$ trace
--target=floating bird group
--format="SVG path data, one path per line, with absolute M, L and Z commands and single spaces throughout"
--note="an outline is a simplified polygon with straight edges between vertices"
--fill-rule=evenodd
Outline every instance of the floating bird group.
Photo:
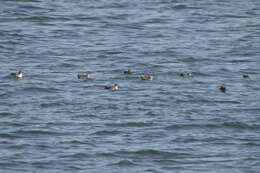
M 21 71 L 17 71 L 19 72 L 12 73 L 8 76 L 10 77 L 18 79 L 22 79 L 23 77 L 23 72 Z M 89 79 L 90 77 L 90 73 L 86 73 L 88 72 L 84 73 L 80 73 L 77 75 L 78 79 Z M 111 86 L 105 86 L 104 89 L 109 90 L 119 90 L 119 85 L 117 84 L 115 84 Z M 154 80 L 154 76 L 152 75 L 144 75 L 140 77 L 142 81 L 143 80 Z M 187 76 L 192 76 L 194 75 L 190 72 L 186 73 L 181 73 L 177 75 L 184 77 Z M 226 88 L 224 85 L 221 85 L 218 87 L 220 91 L 225 93 L 227 89 Z M 133 72 L 129 69 L 126 71 L 124 71 L 124 74 L 129 75 L 133 74 Z M 250 78 L 250 76 L 249 74 L 245 74 L 244 73 L 243 78 Z

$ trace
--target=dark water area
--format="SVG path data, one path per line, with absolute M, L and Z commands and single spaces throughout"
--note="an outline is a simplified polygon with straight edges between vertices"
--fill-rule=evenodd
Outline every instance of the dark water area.
M 186 173 L 197 172 L 260 173 L 260 168 L 260 40 L 260 1 L 252 0 L 219 1 L 207 0 L 196 1 L 192 0 L 109 0 L 78 0 L 74 1 L 64 0 L 0 0 L 0 169 L 1 173 L 45 172 L 50 173 L 78 172 L 145 173 Z M 6 77 L 10 72 L 24 71 L 24 79 L 18 80 Z M 120 88 L 117 92 L 104 90 L 103 85 L 119 84 Z M 140 81 L 140 75 L 153 74 L 156 78 L 151 81 Z M 78 79 L 77 74 L 83 72 L 91 72 L 91 79 Z M 177 74 L 192 71 L 193 77 L 182 77 Z M 227 89 L 225 93 L 219 91 L 218 86 L 224 84 Z M 133 70 L 133 75 L 122 74 L 129 68 Z M 251 78 L 242 78 L 243 74 L 249 74 Z

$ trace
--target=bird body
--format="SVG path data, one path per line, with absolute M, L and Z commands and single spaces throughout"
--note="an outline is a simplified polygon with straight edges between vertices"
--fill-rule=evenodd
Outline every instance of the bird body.
M 127 71 L 124 71 L 124 74 L 128 75 L 132 74 L 132 72 L 129 68 Z
M 9 76 L 14 78 L 21 79 L 23 76 L 23 74 L 20 70 L 19 72 L 13 73 L 12 72 Z
M 249 74 L 245 74 L 244 73 L 243 78 L 250 78 L 250 75 Z
M 119 90 L 119 86 L 116 84 L 112 85 L 114 86 L 105 86 L 104 89 L 111 90 Z
M 141 80 L 153 80 L 154 78 L 154 76 L 150 75 L 146 75 L 148 76 L 141 76 Z
M 86 79 L 90 78 L 90 74 L 88 73 L 82 73 L 77 75 L 78 79 Z
M 220 85 L 222 86 L 219 86 L 219 90 L 222 92 L 226 92 L 226 87 L 224 85 Z

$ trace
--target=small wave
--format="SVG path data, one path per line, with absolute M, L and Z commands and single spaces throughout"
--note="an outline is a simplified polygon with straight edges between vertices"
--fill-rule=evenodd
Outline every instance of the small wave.
M 242 145 L 255 147 L 253 146 L 260 146 L 260 143 L 248 142 L 244 143 L 240 144 Z
M 33 146 L 29 144 L 23 144 L 17 143 L 19 144 L 12 144 L 7 147 L 12 150 L 23 149 L 27 148 L 29 146 Z
M 23 135 L 63 135 L 63 133 L 53 132 L 54 131 L 40 130 L 20 130 L 12 132 L 12 134 Z
M 37 87 L 26 87 L 28 88 L 24 88 L 24 91 L 32 92 L 36 92 L 49 93 L 55 93 L 59 91 L 61 91 L 55 88 L 51 88 Z
M 178 162 L 176 160 L 168 159 L 156 159 L 154 160 L 153 161 L 153 162 L 160 163 L 164 164 L 162 163 L 173 164 Z
M 0 117 L 9 116 L 14 116 L 15 114 L 8 112 L 0 112 Z
M 229 100 L 225 101 L 227 100 L 223 101 L 225 100 L 221 101 L 220 99 L 220 101 L 216 100 L 215 102 L 214 100 L 211 102 L 216 103 L 221 103 L 225 104 L 226 103 L 237 104 L 241 104 L 241 102 L 237 101 L 231 101 L 233 100 L 227 101 Z M 207 102 L 209 102 L 208 100 Z
M 224 122 L 226 123 L 216 124 L 176 124 L 165 127 L 164 129 L 169 130 L 181 129 L 188 128 L 233 128 L 250 129 L 259 129 L 260 127 L 260 125 L 256 124 L 252 125 L 244 124 L 246 123 L 236 122 Z
M 190 154 L 185 153 L 175 152 L 169 152 L 156 150 L 150 149 L 142 149 L 144 150 L 131 151 L 133 152 L 129 151 L 122 151 L 118 152 L 118 154 L 123 155 L 141 155 L 143 157 L 148 156 L 146 157 L 160 158 L 164 158 L 167 159 L 165 158 L 181 157 L 183 156 L 188 157 L 186 156 Z
M 39 105 L 43 108 L 55 107 L 59 106 L 63 106 L 63 104 L 59 102 L 56 102 L 52 103 L 43 103 Z
M 115 131 L 101 130 L 103 131 L 99 131 L 92 134 L 93 135 L 114 135 L 122 133 L 119 131 L 113 130 Z
M 155 124 L 151 123 L 139 122 L 129 122 L 125 123 L 113 123 L 107 124 L 108 126 L 121 127 L 143 127 L 152 126 Z
M 83 21 L 96 21 L 100 20 L 100 18 L 96 16 L 77 16 L 77 20 L 82 22 Z
M 74 166 L 68 166 L 68 168 L 75 170 L 83 170 L 85 169 L 78 166 L 72 165 Z
M 168 8 L 175 10 L 173 9 L 177 10 L 190 9 L 202 9 L 202 7 L 190 6 L 183 4 L 179 4 L 177 5 L 172 6 L 168 7 L 168 6 L 165 8 L 170 9 Z
M 116 163 L 109 164 L 108 166 L 131 166 L 138 165 L 133 162 L 129 160 L 122 160 Z
M 171 125 L 164 128 L 166 130 L 173 130 L 180 129 L 191 128 L 206 127 L 208 126 L 201 124 L 200 125 L 196 124 L 173 124 L 175 125 Z
M 79 145 L 84 145 L 89 144 L 87 142 L 76 140 L 72 140 L 68 141 L 65 141 L 61 143 L 66 144 Z
M 202 103 L 214 103 L 218 104 L 216 103 L 224 104 L 228 104 L 226 103 L 233 104 L 240 104 L 242 103 L 238 101 L 234 101 L 230 100 L 232 101 L 225 100 L 221 101 L 222 100 L 201 100 L 203 99 L 199 100 L 182 100 L 178 99 L 177 101 L 176 99 L 176 103 L 197 103 L 195 104 Z
M 238 60 L 234 60 L 226 61 L 227 62 L 236 64 L 239 63 L 244 63 L 251 62 L 251 60 L 247 59 L 242 59 Z
M 64 158 L 73 158 L 80 159 L 90 157 L 90 155 L 83 153 L 72 153 L 74 154 L 69 154 L 61 156 L 59 157 Z
M 84 114 L 80 114 L 73 116 L 76 118 L 97 118 L 97 116 L 93 114 L 89 114 L 83 113 Z
M 5 170 L 2 172 L 4 172 L 8 169 L 13 168 L 11 167 L 16 168 L 18 167 L 19 168 L 20 167 L 19 163 L 16 162 L 15 164 L 15 162 L 5 161 L 2 160 L 0 163 L 0 170 Z M 6 170 L 3 169 L 6 168 Z
M 64 63 L 66 62 L 62 63 L 58 66 L 63 67 L 76 67 L 78 66 L 70 63 Z
M 6 133 L 0 133 L 0 138 L 5 138 L 12 139 L 17 138 L 17 136 Z
M 189 7 L 186 5 L 181 4 L 180 5 L 176 5 L 175 4 L 174 9 L 187 9 Z
M 33 161 L 33 159 L 31 164 L 35 166 L 40 167 L 47 166 L 48 165 L 49 166 L 53 164 L 54 162 L 54 160 L 44 160 L 40 161 L 42 160 L 37 161 Z
M 260 124 L 254 124 L 250 125 L 245 123 L 239 122 L 225 122 L 227 123 L 223 123 L 222 126 L 225 127 L 232 128 L 247 129 L 260 129 Z
M 107 51 L 106 54 L 111 55 L 115 55 L 122 54 L 124 52 L 118 51 Z
M 183 58 L 179 61 L 186 63 L 187 61 L 187 63 L 196 62 L 198 60 L 196 58 L 190 57 L 186 57 L 188 58 Z
M 45 8 L 29 5 L 24 5 L 19 7 L 22 8 L 31 10 L 35 10 L 39 9 L 40 10 Z
M 226 15 L 222 15 L 217 17 L 230 18 L 240 18 L 238 19 L 245 18 L 250 18 L 247 16 L 237 15 L 233 15 L 230 14 Z
M 31 16 L 27 17 L 19 17 L 15 20 L 26 21 L 32 21 L 36 22 L 49 21 L 53 19 L 52 17 L 42 16 Z
M 132 153 L 144 155 L 151 155 L 166 154 L 173 154 L 169 152 L 164 152 L 156 150 L 150 149 L 147 149 L 143 150 L 139 150 Z
M 105 157 L 116 157 L 116 154 L 114 153 L 100 153 L 96 156 Z

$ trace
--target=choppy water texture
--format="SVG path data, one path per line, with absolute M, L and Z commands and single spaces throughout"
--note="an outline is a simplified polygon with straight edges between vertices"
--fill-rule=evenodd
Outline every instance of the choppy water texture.
M 259 92 L 260 48 L 260 2 L 255 0 L 216 1 L 210 0 L 99 0 L 56 0 L 0 0 L 0 168 L 0 173 L 33 172 L 59 173 L 70 172 L 153 173 L 177 172 L 182 173 L 198 172 L 259 173 L 260 167 L 260 96 Z M 9 73 L 22 70 L 26 76 L 21 80 L 6 78 Z M 84 71 L 91 73 L 93 79 L 85 80 L 77 80 L 77 74 Z M 120 91 L 108 91 L 103 89 L 103 85 L 111 85 L 118 82 Z M 155 74 L 155 81 L 142 81 L 139 77 L 144 74 Z M 193 77 L 181 77 L 176 74 L 184 72 L 193 72 Z M 224 83 L 228 89 L 226 93 L 220 92 L 217 87 Z M 122 73 L 129 68 L 135 71 L 133 75 L 127 76 Z M 250 80 L 242 78 L 243 74 L 251 74 Z

